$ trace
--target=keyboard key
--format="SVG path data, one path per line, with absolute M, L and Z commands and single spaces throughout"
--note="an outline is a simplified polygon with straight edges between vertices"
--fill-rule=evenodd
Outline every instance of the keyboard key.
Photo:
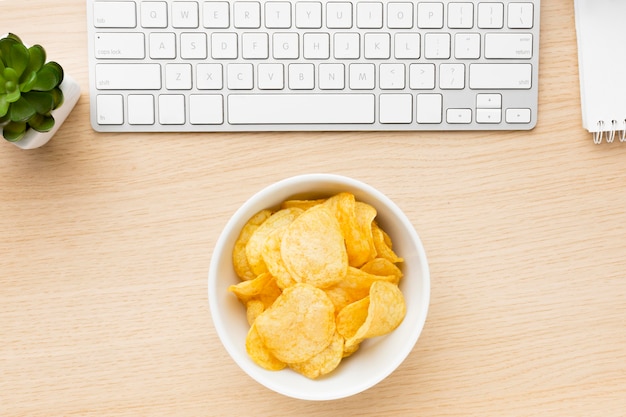
M 502 110 L 498 109 L 476 108 L 476 123 L 485 123 L 496 124 L 501 122 L 502 114 Z
M 381 94 L 379 100 L 380 113 L 379 118 L 380 123 L 387 124 L 404 124 L 411 123 L 413 110 L 412 106 L 413 98 L 412 94 Z
M 165 87 L 169 90 L 188 90 L 192 88 L 192 69 L 190 64 L 181 63 L 183 64 L 167 64 L 165 67 Z
M 297 28 L 306 28 L 310 29 L 321 28 L 322 24 L 322 4 L 319 2 L 301 1 L 296 3 L 295 8 L 295 20 Z
M 230 24 L 229 7 L 229 2 L 217 2 L 213 1 L 209 2 L 205 1 L 203 4 L 203 26 L 206 28 L 228 28 Z
M 443 3 L 427 2 L 419 2 L 417 6 L 417 27 L 424 29 L 439 29 L 443 27 L 444 15 L 444 7 Z
M 467 108 L 449 108 L 446 112 L 446 119 L 447 123 L 454 124 L 467 124 L 471 123 L 472 119 L 472 110 Z
M 258 88 L 265 90 L 280 90 L 284 88 L 284 71 L 283 64 L 278 64 L 274 63 L 270 64 L 258 64 Z
M 144 33 L 97 33 L 95 39 L 95 50 L 96 58 L 103 59 L 143 59 L 145 56 L 144 37 Z
M 439 84 L 441 89 L 463 89 L 465 86 L 465 68 L 464 64 L 440 64 L 440 80 Z
M 127 101 L 128 105 L 128 123 L 132 125 L 152 125 L 155 123 L 154 106 L 154 96 L 145 94 L 137 95 L 128 95 Z
M 269 47 L 268 34 L 264 33 L 244 33 L 242 36 L 242 57 L 245 59 L 267 59 L 269 56 Z
M 521 123 L 531 123 L 531 109 L 527 108 L 508 108 L 505 113 L 505 119 L 507 123 L 514 123 L 512 124 Z
M 289 64 L 289 75 L 288 84 L 290 89 L 295 90 L 312 90 L 315 86 L 315 72 L 313 64 Z
M 394 90 L 401 89 L 405 89 L 405 66 L 402 64 L 381 64 L 379 67 L 379 85 L 381 89 Z
M 485 57 L 491 59 L 528 59 L 532 58 L 533 52 L 533 39 L 532 34 L 526 33 L 487 33 L 485 36 Z
M 326 27 L 334 29 L 347 29 L 352 28 L 352 4 L 348 2 L 328 2 L 326 4 L 327 12 L 326 16 L 327 20 L 326 23 Z
M 484 29 L 498 29 L 503 27 L 504 13 L 504 5 L 501 3 L 487 3 L 483 2 L 478 4 L 478 15 L 477 19 L 478 23 L 478 27 Z
M 235 124 L 339 124 L 375 123 L 375 96 L 371 94 L 275 94 L 271 95 L 257 94 L 241 95 L 235 94 L 228 97 L 228 123 Z
M 205 33 L 182 33 L 180 36 L 180 54 L 182 59 L 207 59 L 207 37 Z
M 529 29 L 533 27 L 534 23 L 534 16 L 533 18 L 534 7 L 533 3 L 509 3 L 508 7 L 507 26 L 514 29 Z
M 95 83 L 98 90 L 157 90 L 161 88 L 161 68 L 159 64 L 143 63 L 131 64 L 97 64 L 95 68 Z
M 145 1 L 141 3 L 141 26 L 145 28 L 166 28 L 168 23 L 167 20 L 167 3 L 164 1 Z
M 177 28 L 197 28 L 199 25 L 199 18 L 198 3 L 189 1 L 174 1 L 172 4 L 172 27 Z
M 173 33 L 151 33 L 149 36 L 149 56 L 154 59 L 174 59 L 176 56 L 176 35 Z
M 480 47 L 481 43 L 480 34 L 476 33 L 459 33 L 455 35 L 455 50 L 454 54 L 455 58 L 460 59 L 476 59 L 480 58 L 481 51 Z
M 286 29 L 291 27 L 291 3 L 284 1 L 280 1 L 278 2 L 269 2 L 265 3 L 265 27 L 275 29 Z
M 330 56 L 330 41 L 329 34 L 325 33 L 305 33 L 303 36 L 303 55 L 305 59 L 328 59 Z
M 201 90 L 220 90 L 223 88 L 222 73 L 222 64 L 198 64 L 196 67 L 196 87 Z
M 93 4 L 93 20 L 95 28 L 134 28 L 136 25 L 136 10 L 135 3 L 130 1 L 119 2 L 95 1 Z
M 364 57 L 367 59 L 389 59 L 391 54 L 390 34 L 386 33 L 366 33 L 364 36 Z
M 442 122 L 442 94 L 418 94 L 416 102 L 416 111 L 417 115 L 416 119 L 417 123 L 432 124 L 438 124 Z
M 223 99 L 221 95 L 207 95 L 193 94 L 189 96 L 189 123 L 196 125 L 213 125 L 222 124 L 224 119 L 223 114 Z
M 424 57 L 428 59 L 449 59 L 451 55 L 451 38 L 449 33 L 426 33 L 424 36 Z
M 411 64 L 409 68 L 410 68 L 409 85 L 411 89 L 418 90 L 430 90 L 435 88 L 435 64 Z
M 474 5 L 469 2 L 456 2 L 448 4 L 448 18 L 447 23 L 449 28 L 460 29 L 469 29 L 473 27 L 474 15 Z
M 343 64 L 319 64 L 319 88 L 323 90 L 343 90 L 345 87 L 345 68 Z
M 259 28 L 261 25 L 261 14 L 260 10 L 261 8 L 260 3 L 257 2 L 241 1 L 234 2 L 233 10 L 234 24 L 236 28 Z
M 358 33 L 336 33 L 334 36 L 334 57 L 337 59 L 358 59 L 360 56 L 360 37 Z
M 237 58 L 238 54 L 238 50 L 237 33 L 211 33 L 211 54 L 212 58 L 217 59 L 233 59 Z
M 228 64 L 227 75 L 227 84 L 229 89 L 236 90 L 250 90 L 254 87 L 253 76 L 253 64 L 242 63 L 240 64 Z
M 472 89 L 530 89 L 532 82 L 532 64 L 495 64 L 487 63 L 485 64 L 470 64 L 469 73 L 469 87 Z
M 404 2 L 391 2 L 387 4 L 387 27 L 394 29 L 409 29 L 413 27 L 413 4 Z
M 372 29 L 383 28 L 383 4 L 376 2 L 358 2 L 356 6 L 357 27 L 359 28 Z
M 349 83 L 350 89 L 357 90 L 369 90 L 374 89 L 376 84 L 375 79 L 375 64 L 350 64 L 349 69 Z
M 299 56 L 299 38 L 297 33 L 274 33 L 273 38 L 273 57 L 276 59 L 297 59 Z
M 111 95 L 98 95 L 96 98 L 96 105 L 97 123 L 100 125 L 123 125 L 124 117 L 123 95 L 113 94 Z
M 185 95 L 160 95 L 158 100 L 159 106 L 159 123 L 163 125 L 181 125 L 185 123 Z
M 394 46 L 395 58 L 402 59 L 416 59 L 420 58 L 420 33 L 397 33 L 395 35 Z

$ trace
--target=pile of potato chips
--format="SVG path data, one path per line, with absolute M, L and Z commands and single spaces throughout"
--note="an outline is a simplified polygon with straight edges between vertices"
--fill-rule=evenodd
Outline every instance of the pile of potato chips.
M 363 340 L 389 333 L 399 326 L 406 313 L 405 299 L 398 286 L 402 273 L 397 264 L 403 261 L 393 250 L 391 240 L 375 221 L 376 211 L 372 206 L 356 200 L 354 194 L 343 192 L 326 199 L 314 200 L 287 200 L 276 210 L 262 210 L 247 221 L 236 242 L 233 252 L 233 266 L 242 283 L 228 287 L 246 307 L 248 322 L 251 326 L 246 339 L 246 351 L 259 366 L 269 370 L 279 370 L 288 367 L 312 379 L 327 374 L 336 368 L 342 359 L 355 352 Z

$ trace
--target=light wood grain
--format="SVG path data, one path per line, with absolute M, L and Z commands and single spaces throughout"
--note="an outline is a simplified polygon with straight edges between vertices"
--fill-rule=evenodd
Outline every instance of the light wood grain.
M 254 415 L 265 416 L 622 416 L 626 407 L 626 145 L 594 145 L 581 124 L 573 4 L 570 0 L 542 1 L 539 123 L 532 132 L 496 132 L 169 134 L 97 134 L 90 129 L 85 10 L 84 0 L 0 2 L 0 31 L 14 31 L 30 43 L 42 43 L 81 85 L 84 94 L 57 136 L 44 148 L 26 152 L 0 142 L 0 416 L 231 416 Z M 385 192 L 406 212 L 426 246 L 432 274 L 432 301 L 426 327 L 413 352 L 394 374 L 375 387 L 352 398 L 325 403 L 300 402 L 268 391 L 246 376 L 227 355 L 215 334 L 208 307 L 206 278 L 213 246 L 224 224 L 241 203 L 260 188 L 287 176 L 311 172 L 329 172 L 353 176 Z

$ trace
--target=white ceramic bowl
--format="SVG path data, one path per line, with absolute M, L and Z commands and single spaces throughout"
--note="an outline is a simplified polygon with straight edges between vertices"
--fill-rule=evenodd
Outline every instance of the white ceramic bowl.
M 347 397 L 371 388 L 392 373 L 404 360 L 412 350 L 423 328 L 426 319 L 430 296 L 430 277 L 426 256 L 421 242 L 412 224 L 398 206 L 387 197 L 369 185 L 350 178 L 329 174 L 308 174 L 288 178 L 268 186 L 254 195 L 237 210 L 228 222 L 216 243 L 211 260 L 208 281 L 208 295 L 212 318 L 218 335 L 226 349 L 236 363 L 252 378 L 269 389 L 289 397 L 308 400 L 329 400 Z M 342 191 L 352 192 L 358 200 L 371 204 L 378 210 L 377 221 L 392 239 L 394 251 L 406 261 L 402 266 L 404 276 L 400 284 L 407 306 L 406 316 L 400 326 L 390 334 L 364 341 L 359 350 L 350 357 L 343 360 L 333 372 L 316 380 L 309 379 L 287 368 L 280 371 L 269 371 L 260 367 L 251 360 L 246 352 L 245 341 L 249 327 L 244 308 L 234 295 L 227 290 L 229 285 L 240 282 L 234 271 L 232 263 L 232 251 L 239 232 L 250 217 L 262 209 L 277 207 L 283 201 L 290 198 L 312 198 L 327 197 Z

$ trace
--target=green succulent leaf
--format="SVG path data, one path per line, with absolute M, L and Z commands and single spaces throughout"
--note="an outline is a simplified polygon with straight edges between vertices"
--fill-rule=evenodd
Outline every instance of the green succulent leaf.
M 17 85 L 12 81 L 7 81 L 5 84 L 5 95 L 6 101 L 9 103 L 13 103 L 20 99 L 21 94 L 19 89 Z
M 53 104 L 53 109 L 57 109 L 58 108 L 63 104 L 64 100 L 64 96 L 62 90 L 58 87 L 50 91 L 53 97 L 54 105 Z
M 23 138 L 27 129 L 27 124 L 24 122 L 10 122 L 3 127 L 3 135 L 6 140 L 12 142 L 16 142 Z
M 28 125 L 37 131 L 42 132 L 46 132 L 50 131 L 53 127 L 55 123 L 54 118 L 50 115 L 37 114 L 28 121 Z
M 37 72 L 42 68 L 45 63 L 46 57 L 46 53 L 43 47 L 39 45 L 34 45 L 28 49 L 29 55 L 29 59 L 28 64 L 24 73 Z M 23 82 L 25 80 L 19 80 Z
M 9 110 L 9 114 L 11 121 L 16 122 L 25 122 L 37 113 L 35 109 L 24 97 L 19 97 L 21 98 L 12 104 Z
M 7 99 L 5 95 L 0 94 L 0 122 L 7 116 L 10 104 Z
M 6 68 L 12 68 L 16 73 L 19 79 L 29 63 L 29 50 L 21 43 L 12 38 L 8 37 L 0 40 L 0 54 Z
M 64 76 L 62 67 L 57 63 L 52 61 L 47 63 L 38 71 L 37 76 L 37 80 L 33 86 L 32 90 L 41 91 L 48 91 L 53 89 L 59 85 L 62 81 Z
M 37 113 L 43 114 L 47 114 L 54 109 L 55 101 L 53 90 L 51 91 L 33 91 L 21 94 L 22 96 L 32 107 Z
M 32 70 L 29 74 L 28 72 L 28 68 L 24 73 L 21 79 L 21 84 L 20 82 L 19 88 L 21 92 L 28 92 L 32 89 L 35 84 L 37 80 L 37 73 L 33 71 Z

